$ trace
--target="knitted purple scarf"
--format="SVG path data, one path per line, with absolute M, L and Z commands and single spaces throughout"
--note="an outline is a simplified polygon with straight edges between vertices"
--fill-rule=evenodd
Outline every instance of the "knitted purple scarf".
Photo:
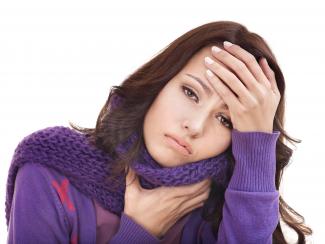
M 18 170 L 26 163 L 36 163 L 54 169 L 69 178 L 70 182 L 80 191 L 90 198 L 94 198 L 106 209 L 120 216 L 124 208 L 125 179 L 125 175 L 121 175 L 118 179 L 120 182 L 118 191 L 114 192 L 110 189 L 110 185 L 105 180 L 110 171 L 112 164 L 112 158 L 106 153 L 90 144 L 85 135 L 67 127 L 61 126 L 53 126 L 37 131 L 25 137 L 18 145 L 14 153 L 8 175 L 6 194 L 6 214 L 7 226 L 9 223 L 10 211 L 13 198 L 15 181 Z M 133 162 L 131 166 L 138 175 L 142 186 L 147 189 L 152 189 L 159 186 L 177 186 L 191 184 L 201 181 L 208 177 L 212 177 L 213 180 L 223 185 L 226 184 L 225 170 L 227 170 L 228 162 L 225 152 L 215 157 L 198 161 L 175 167 L 162 167 L 153 159 L 144 146 L 140 156 Z M 117 151 L 126 151 L 132 141 L 138 137 L 134 136 L 123 145 L 117 147 Z

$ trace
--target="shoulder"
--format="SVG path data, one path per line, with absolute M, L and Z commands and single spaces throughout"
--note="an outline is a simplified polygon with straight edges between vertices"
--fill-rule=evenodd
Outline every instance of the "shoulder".
M 23 138 L 19 143 L 14 153 L 21 153 L 22 150 L 29 149 L 38 148 L 36 149 L 41 150 L 54 149 L 50 146 L 54 144 L 57 146 L 64 146 L 68 143 L 72 143 L 76 139 L 79 141 L 84 141 L 83 134 L 80 133 L 68 127 L 62 126 L 53 126 L 49 127 L 46 127 L 32 132 L 23 137 Z M 45 144 L 45 148 L 39 148 L 44 146 Z
M 67 243 L 68 241 L 77 239 L 85 243 L 93 243 L 96 238 L 96 219 L 92 201 L 74 188 L 67 177 L 54 170 L 35 163 L 27 163 L 18 170 L 15 182 L 14 193 L 10 215 L 9 230 L 9 242 L 26 243 L 31 240 L 41 243 L 50 243 L 55 240 L 61 243 Z
M 65 218 L 71 228 L 73 226 L 73 222 L 81 219 L 82 215 L 88 215 L 89 220 L 94 219 L 94 208 L 92 200 L 83 194 L 71 184 L 69 178 L 54 169 L 39 164 L 31 163 L 27 163 L 18 170 L 15 187 L 22 188 L 22 190 L 14 189 L 19 191 L 19 194 L 28 194 L 31 196 L 37 193 L 40 194 L 38 198 L 45 203 L 51 203 L 52 206 L 56 208 L 58 212 Z
M 67 209 L 75 209 L 73 204 L 71 200 L 68 196 L 71 189 L 70 183 L 67 177 L 54 170 L 42 165 L 34 163 L 26 163 L 19 169 L 17 175 L 15 185 L 15 193 L 33 195 L 36 193 L 42 194 L 42 199 L 38 200 L 46 200 L 54 203 L 60 210 L 60 212 L 64 213 L 64 205 L 67 205 Z
M 55 170 L 40 164 L 34 163 L 27 163 L 20 167 L 17 173 L 16 182 L 15 184 L 24 185 L 25 187 L 30 186 L 36 187 L 38 186 L 41 188 L 47 188 L 50 186 L 56 185 L 55 182 L 60 181 L 67 179 L 66 177 Z
M 18 171 L 16 181 L 16 186 L 18 184 L 30 187 L 42 189 L 52 189 L 60 199 L 63 204 L 67 204 L 69 205 L 68 209 L 75 209 L 71 202 L 70 195 L 73 195 L 75 199 L 79 197 L 84 197 L 84 195 L 71 184 L 69 177 L 68 177 L 56 170 L 46 166 L 35 163 L 25 163 Z

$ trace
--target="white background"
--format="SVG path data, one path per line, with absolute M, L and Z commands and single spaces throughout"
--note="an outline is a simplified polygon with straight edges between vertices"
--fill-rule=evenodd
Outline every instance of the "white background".
M 169 1 L 137 1 L 121 2 L 117 5 L 116 1 L 33 1 L 1 1 L 0 6 L 0 113 L 1 118 L 0 157 L 1 168 L 0 173 L 0 243 L 6 243 L 5 206 L 5 191 L 8 168 L 15 148 L 23 137 L 35 131 L 49 126 L 60 125 L 68 126 L 68 120 L 86 127 L 94 127 L 100 110 L 106 100 L 112 85 L 117 85 L 142 64 L 179 36 L 200 25 L 211 21 L 226 20 L 236 21 L 262 36 L 271 47 L 285 76 L 287 89 L 286 102 L 287 108 L 285 128 L 290 135 L 303 140 L 297 146 L 291 161 L 283 176 L 281 193 L 286 202 L 305 218 L 306 223 L 315 231 L 308 243 L 325 243 L 324 202 L 325 171 L 324 161 L 324 127 L 325 123 L 324 108 L 324 49 L 325 11 L 320 1 L 299 2 L 295 1 Z M 294 238 L 289 232 L 291 243 Z

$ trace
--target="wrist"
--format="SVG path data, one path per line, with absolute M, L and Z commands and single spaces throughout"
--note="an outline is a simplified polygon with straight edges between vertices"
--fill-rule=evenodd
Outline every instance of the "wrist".
M 251 125 L 247 126 L 243 126 L 236 128 L 232 128 L 240 132 L 257 132 L 272 133 L 273 131 L 273 125 L 254 126 Z
M 138 218 L 134 215 L 130 214 L 126 211 L 124 211 L 124 214 L 130 219 L 134 222 L 141 226 L 144 229 L 153 236 L 157 237 L 158 238 L 162 238 L 163 234 L 161 232 L 160 234 L 158 230 L 153 229 L 147 225 L 143 223 L 141 223 L 143 222 L 138 220 L 142 218 Z

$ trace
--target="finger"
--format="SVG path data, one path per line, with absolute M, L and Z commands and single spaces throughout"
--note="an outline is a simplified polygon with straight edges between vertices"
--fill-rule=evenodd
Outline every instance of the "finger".
M 211 79 L 210 80 L 213 86 L 218 80 L 222 80 L 222 84 L 227 85 L 228 89 L 235 93 L 243 103 L 247 103 L 246 99 L 250 97 L 250 92 L 238 78 L 230 71 L 227 68 L 223 67 L 216 62 L 213 62 L 213 60 L 207 61 L 209 59 L 206 59 L 208 68 L 212 73 L 209 72 L 207 73 Z M 215 82 L 214 83 L 214 78 L 217 78 Z
M 243 97 L 248 93 L 248 91 L 246 87 L 243 83 L 243 82 L 238 79 L 237 76 L 224 66 L 220 65 L 220 63 L 215 61 L 209 57 L 205 57 L 205 61 L 206 65 L 209 69 L 225 83 L 228 85 L 231 90 L 235 92 L 238 96 Z M 254 76 L 253 79 L 255 79 Z
M 184 195 L 183 198 L 187 201 L 196 197 L 204 193 L 204 192 L 209 191 L 210 187 L 211 189 L 211 184 L 207 184 L 209 185 L 205 185 L 198 190 L 190 194 Z
M 201 203 L 197 203 L 196 205 L 191 206 L 186 209 L 182 210 L 182 213 L 181 211 L 180 216 L 184 216 L 189 213 L 198 208 L 201 208 L 204 204 L 204 202 L 199 202 Z
M 189 212 L 198 207 L 203 206 L 204 202 L 208 199 L 211 189 L 210 186 L 209 188 L 205 190 L 205 191 L 198 195 L 189 199 L 186 199 L 181 203 L 180 210 L 183 214 Z
M 242 108 L 244 104 L 250 104 L 248 100 L 252 98 L 249 92 L 245 93 L 245 95 L 242 95 L 237 98 L 235 94 L 215 75 L 211 70 L 207 70 L 206 72 L 206 76 L 207 78 L 210 82 L 215 90 L 220 96 L 224 102 L 228 105 L 229 109 L 234 108 L 232 109 L 238 108 Z
M 244 62 L 231 54 L 227 51 L 222 49 L 215 46 L 213 46 L 212 49 L 212 55 L 219 61 L 220 61 L 232 70 L 224 69 L 227 70 L 229 74 L 230 73 L 234 73 L 237 75 L 241 82 L 245 84 L 247 88 L 251 90 L 255 87 L 257 82 L 256 79 L 247 67 Z
M 269 82 L 270 86 L 266 86 L 272 89 L 273 91 L 278 92 L 279 92 L 277 85 L 275 76 L 274 72 L 270 67 L 267 62 L 266 58 L 262 58 L 260 61 L 260 63 L 264 73 L 266 74 L 268 80 L 268 84 Z
M 260 83 L 264 83 L 267 79 L 260 66 L 257 62 L 256 58 L 250 53 L 238 45 L 230 43 L 230 42 L 224 42 L 224 47 L 226 51 L 227 51 L 240 60 L 242 60 L 253 75 L 254 76 L 256 81 Z M 227 46 L 226 43 L 230 44 L 230 46 Z
M 126 187 L 137 187 L 139 190 L 138 178 L 136 174 L 132 168 L 130 167 L 128 167 L 126 178 Z
M 172 195 L 175 197 L 182 197 L 195 194 L 199 194 L 197 193 L 208 187 L 211 185 L 211 178 L 210 180 L 209 178 L 194 184 L 182 186 L 173 187 L 174 194 Z
M 204 202 L 200 202 L 185 209 L 182 209 L 179 214 L 180 217 L 178 218 L 180 218 L 193 211 L 196 209 L 201 208 L 204 204 Z

